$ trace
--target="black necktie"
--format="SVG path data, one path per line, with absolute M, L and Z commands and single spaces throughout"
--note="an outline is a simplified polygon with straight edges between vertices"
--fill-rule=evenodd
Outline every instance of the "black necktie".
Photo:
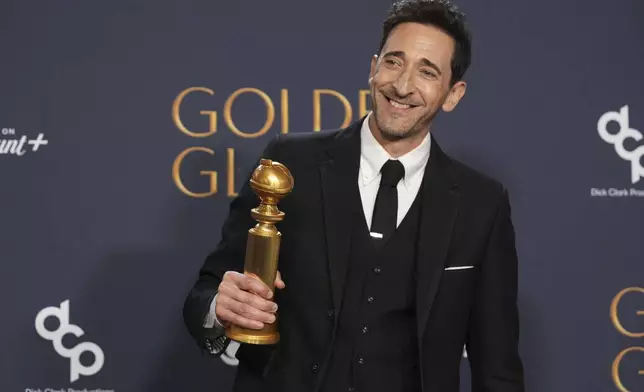
M 397 186 L 398 182 L 404 177 L 405 170 L 403 165 L 397 160 L 389 160 L 383 166 L 381 170 L 382 176 L 374 207 L 371 228 L 371 236 L 376 245 L 384 244 L 396 230 L 397 222 L 398 203 Z

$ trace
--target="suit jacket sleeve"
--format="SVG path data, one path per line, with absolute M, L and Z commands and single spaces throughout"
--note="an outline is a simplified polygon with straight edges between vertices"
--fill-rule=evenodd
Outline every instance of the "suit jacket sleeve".
M 472 392 L 521 392 L 525 390 L 524 384 L 523 367 L 518 348 L 519 340 L 519 319 L 517 302 L 518 280 L 518 263 L 515 245 L 515 237 L 507 191 L 504 190 L 496 212 L 483 262 L 481 264 L 480 278 L 475 296 L 475 302 L 471 317 L 468 334 L 467 351 L 471 369 Z
M 228 271 L 234 271 L 243 272 L 248 231 L 256 224 L 250 214 L 250 210 L 258 206 L 259 200 L 248 184 L 252 172 L 259 163 L 259 158 L 245 179 L 240 191 L 230 204 L 228 213 L 221 230 L 221 239 L 215 249 L 206 258 L 198 273 L 197 279 L 184 302 L 183 313 L 184 321 L 190 334 L 196 341 L 198 345 L 212 355 L 220 355 L 225 349 L 229 341 L 224 335 L 224 331 L 218 327 L 208 328 L 204 327 L 205 321 L 224 274 Z M 279 140 L 279 136 L 272 140 L 261 154 L 261 158 L 278 160 L 275 151 Z

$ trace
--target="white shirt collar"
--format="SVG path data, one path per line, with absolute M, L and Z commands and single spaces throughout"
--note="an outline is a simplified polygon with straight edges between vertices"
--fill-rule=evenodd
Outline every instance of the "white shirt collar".
M 372 133 L 369 126 L 369 120 L 372 113 L 369 113 L 363 122 L 361 130 L 361 173 L 363 184 L 367 185 L 376 178 L 377 178 L 383 165 L 390 159 L 397 159 L 391 157 L 375 138 Z M 418 176 L 422 176 L 426 165 L 429 159 L 431 147 L 431 138 L 428 132 L 422 143 L 413 150 L 397 158 L 403 165 L 405 169 L 405 175 L 403 181 L 405 187 L 409 188 L 411 184 Z

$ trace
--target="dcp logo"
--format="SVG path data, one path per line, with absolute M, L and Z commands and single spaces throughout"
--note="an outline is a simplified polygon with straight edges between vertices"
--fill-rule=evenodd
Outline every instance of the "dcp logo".
M 64 300 L 59 307 L 52 306 L 42 309 L 37 315 L 35 321 L 35 329 L 42 338 L 52 341 L 55 351 L 63 357 L 70 359 L 70 380 L 72 383 L 78 380 L 79 375 L 90 376 L 99 372 L 104 363 L 104 354 L 101 348 L 93 342 L 83 342 L 69 349 L 63 346 L 62 340 L 65 335 L 72 334 L 77 337 L 83 336 L 84 332 L 80 327 L 69 322 L 69 300 Z M 88 367 L 84 366 L 80 361 L 81 354 L 87 351 L 91 352 L 94 356 L 94 361 L 92 365 Z M 54 317 L 58 319 L 59 323 L 58 328 L 52 332 L 45 327 L 45 320 L 49 317 Z
M 641 141 L 643 137 L 642 133 L 635 129 L 629 127 L 629 107 L 626 105 L 621 108 L 619 112 L 611 111 L 603 114 L 598 121 L 597 128 L 600 137 L 606 142 L 614 145 L 615 150 L 620 158 L 631 162 L 631 180 L 633 184 L 637 183 L 641 178 L 644 178 L 644 168 L 640 162 L 644 154 L 644 144 L 630 151 L 625 148 L 624 143 L 626 139 L 633 139 L 637 142 Z M 619 126 L 619 130 L 616 134 L 612 134 L 608 131 L 607 126 L 611 121 L 615 121 Z

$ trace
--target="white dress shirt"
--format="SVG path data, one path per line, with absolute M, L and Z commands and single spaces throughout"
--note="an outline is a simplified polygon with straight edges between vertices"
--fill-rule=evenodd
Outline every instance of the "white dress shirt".
M 361 130 L 361 153 L 358 180 L 360 195 L 367 225 L 370 229 L 375 202 L 381 179 L 380 169 L 390 159 L 397 159 L 402 163 L 405 169 L 405 174 L 402 180 L 397 185 L 398 200 L 397 225 L 399 225 L 410 208 L 421 186 L 426 165 L 429 159 L 431 146 L 431 139 L 429 132 L 420 145 L 413 150 L 397 158 L 392 158 L 374 137 L 369 126 L 370 113 L 364 120 Z M 210 306 L 210 310 L 203 326 L 207 328 L 217 327 L 223 328 L 215 313 L 216 294 Z
M 380 169 L 390 159 L 397 159 L 402 163 L 405 169 L 405 174 L 402 180 L 397 185 L 398 200 L 397 225 L 399 225 L 410 208 L 421 186 L 426 165 L 429 159 L 431 146 L 431 138 L 428 132 L 422 143 L 413 150 L 397 158 L 392 158 L 374 137 L 369 127 L 369 119 L 373 113 L 370 113 L 363 123 L 361 131 L 361 155 L 358 182 L 363 209 L 368 227 L 371 227 L 372 216 L 376 198 L 380 183 L 381 177 Z

